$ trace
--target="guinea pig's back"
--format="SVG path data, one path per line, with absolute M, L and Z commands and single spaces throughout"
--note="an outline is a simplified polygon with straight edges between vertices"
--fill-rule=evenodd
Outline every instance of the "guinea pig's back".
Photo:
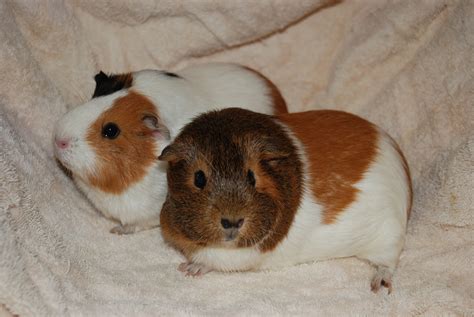
M 232 107 L 238 107 L 266 114 L 279 114 L 288 112 L 285 101 L 277 87 L 267 78 L 258 72 L 254 70 L 241 65 L 229 63 L 209 63 L 190 66 L 179 72 L 182 77 L 189 80 L 201 91 L 206 92 L 208 99 L 213 102 L 212 109 L 218 109 Z
M 376 126 L 361 118 L 345 112 L 326 110 L 281 115 L 279 119 L 285 124 L 300 143 L 303 161 L 306 168 L 305 193 L 288 237 L 290 242 L 294 239 L 302 241 L 298 252 L 302 257 L 300 261 L 357 255 L 364 258 L 369 254 L 387 249 L 392 253 L 380 257 L 397 257 L 403 244 L 403 238 L 411 202 L 411 189 L 408 168 L 404 158 L 395 142 L 384 132 Z

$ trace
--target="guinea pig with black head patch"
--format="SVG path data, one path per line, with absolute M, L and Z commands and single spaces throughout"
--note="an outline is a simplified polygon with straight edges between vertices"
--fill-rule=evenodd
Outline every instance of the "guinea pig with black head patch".
M 119 234 L 130 233 L 159 226 L 159 212 L 167 193 L 166 168 L 155 159 L 164 147 L 176 136 L 180 128 L 197 114 L 205 111 L 244 104 L 250 109 L 267 114 L 287 112 L 285 102 L 275 85 L 262 75 L 249 68 L 233 64 L 213 63 L 188 67 L 176 73 L 154 70 L 145 70 L 127 74 L 109 75 L 101 72 L 95 76 L 96 86 L 92 100 L 71 110 L 59 120 L 55 129 L 55 155 L 64 167 L 70 170 L 77 185 L 101 213 L 120 223 L 110 231 Z
M 311 261 L 354 256 L 370 261 L 378 269 L 371 282 L 372 291 L 377 291 L 382 285 L 392 290 L 392 277 L 404 243 L 405 231 L 411 205 L 411 183 L 407 164 L 396 143 L 378 127 L 359 117 L 345 112 L 325 110 L 286 114 L 274 117 L 242 109 L 233 108 L 203 114 L 188 124 L 170 145 L 164 149 L 159 159 L 168 162 L 168 195 L 161 212 L 161 231 L 165 240 L 180 251 L 188 260 L 178 268 L 188 275 L 200 275 L 213 270 L 228 272 L 274 268 Z

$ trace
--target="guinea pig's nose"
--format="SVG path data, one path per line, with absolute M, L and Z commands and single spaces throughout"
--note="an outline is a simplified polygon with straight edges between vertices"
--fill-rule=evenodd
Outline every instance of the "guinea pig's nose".
M 243 218 L 239 219 L 236 221 L 232 221 L 228 219 L 224 218 L 221 218 L 221 224 L 224 229 L 235 228 L 239 228 L 243 226 L 244 220 Z
M 69 145 L 70 141 L 67 139 L 56 139 L 55 142 L 57 147 L 61 149 L 66 149 Z

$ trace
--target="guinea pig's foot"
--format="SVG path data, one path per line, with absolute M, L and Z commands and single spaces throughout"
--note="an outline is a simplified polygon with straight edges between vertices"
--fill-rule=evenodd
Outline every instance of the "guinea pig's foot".
M 212 269 L 202 264 L 190 262 L 185 262 L 187 263 L 182 263 L 178 266 L 178 270 L 186 274 L 184 275 L 186 276 L 199 277 L 211 271 L 212 271 Z
M 372 292 L 377 293 L 381 287 L 384 287 L 388 289 L 388 293 L 389 295 L 392 291 L 392 273 L 387 267 L 383 266 L 379 266 L 378 268 L 377 266 L 377 271 L 373 278 L 371 282 L 371 288 Z
M 121 235 L 127 234 L 131 234 L 136 232 L 137 231 L 137 227 L 134 225 L 118 225 L 116 226 L 110 230 L 110 233 Z

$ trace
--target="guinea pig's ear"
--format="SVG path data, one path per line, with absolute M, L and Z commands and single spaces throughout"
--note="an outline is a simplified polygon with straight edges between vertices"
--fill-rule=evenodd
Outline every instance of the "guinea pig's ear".
M 131 73 L 108 75 L 101 71 L 93 77 L 97 85 L 96 86 L 92 98 L 98 97 L 111 94 L 122 89 L 131 87 L 133 81 L 133 77 Z
M 290 153 L 272 148 L 266 148 L 260 155 L 260 161 L 264 162 L 268 164 L 272 167 L 276 167 L 280 161 L 284 160 L 290 156 Z
M 265 139 L 257 139 L 252 135 L 243 138 L 242 144 L 243 148 L 247 149 L 249 157 L 256 162 L 261 162 L 267 164 L 272 167 L 276 167 L 279 162 L 289 157 L 290 153 L 272 143 L 275 143 Z
M 144 123 L 148 128 L 152 130 L 152 133 L 155 138 L 159 139 L 170 140 L 170 134 L 169 130 L 161 121 L 156 115 L 152 114 L 145 114 L 142 119 Z
M 99 85 L 109 79 L 109 77 L 102 71 L 101 71 L 93 77 L 96 83 L 96 85 Z
M 158 158 L 161 161 L 171 162 L 175 162 L 179 160 L 179 156 L 180 157 L 178 152 L 177 147 L 175 144 L 171 144 L 164 148 L 161 154 Z

